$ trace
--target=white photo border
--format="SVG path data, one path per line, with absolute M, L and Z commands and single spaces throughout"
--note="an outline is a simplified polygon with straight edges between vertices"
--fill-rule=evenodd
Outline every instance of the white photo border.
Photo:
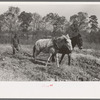
M 2 82 L 4 81 L 0 82 L 0 98 L 31 98 L 29 99 L 34 98 L 40 99 L 44 98 L 53 99 L 51 98 L 58 99 L 56 98 L 63 99 L 67 99 L 65 98 L 72 99 L 99 99 L 100 97 L 100 82 Z M 64 4 L 64 5 L 68 3 L 71 4 L 93 4 L 100 5 L 100 2 L 36 2 L 32 1 L 35 3 L 45 4 L 49 3 L 56 4 Z M 0 3 L 9 4 L 9 2 L 0 2 Z M 24 4 L 26 2 L 17 2 L 20 3 Z M 13 3 L 18 3 L 16 2 L 10 2 L 10 4 Z M 28 3 L 27 1 L 26 4 Z M 29 3 L 31 3 L 30 1 Z

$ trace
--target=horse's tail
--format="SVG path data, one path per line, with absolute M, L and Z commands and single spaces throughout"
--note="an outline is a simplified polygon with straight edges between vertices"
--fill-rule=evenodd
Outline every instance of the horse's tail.
M 35 55 L 34 54 L 35 54 L 35 50 L 36 48 L 34 44 L 33 50 L 33 59 Z

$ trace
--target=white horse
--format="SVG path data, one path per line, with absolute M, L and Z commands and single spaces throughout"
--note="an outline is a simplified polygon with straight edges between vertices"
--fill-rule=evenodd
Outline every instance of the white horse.
M 72 46 L 71 41 L 69 37 L 69 35 L 65 35 L 67 36 L 63 35 L 54 39 L 40 39 L 37 41 L 36 42 L 33 48 L 33 54 L 34 60 L 36 60 L 36 56 L 39 55 L 40 52 L 47 53 L 49 53 L 49 56 L 47 60 L 46 67 L 47 67 L 48 62 L 51 58 L 52 55 L 56 55 L 56 59 L 57 65 L 59 68 L 58 56 L 58 52 L 59 48 L 61 48 L 63 46 L 67 46 L 71 52 L 72 50 Z

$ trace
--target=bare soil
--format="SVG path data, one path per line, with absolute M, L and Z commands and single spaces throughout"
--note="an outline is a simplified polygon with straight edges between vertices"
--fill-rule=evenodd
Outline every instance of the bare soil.
M 44 54 L 42 53 L 38 56 L 36 62 L 32 57 L 32 50 L 33 46 L 31 45 L 22 45 L 21 48 L 20 52 L 15 55 L 12 55 L 12 49 L 10 45 L 2 45 L 4 44 L 0 45 L 0 81 L 99 81 L 100 79 L 100 50 L 86 49 L 80 50 L 76 48 L 75 49 L 72 54 L 71 57 L 71 64 L 72 65 L 68 66 L 68 61 L 67 54 L 64 58 L 62 62 L 62 63 L 59 68 L 56 65 L 56 63 L 49 63 L 47 67 L 45 67 L 45 64 L 47 59 L 49 55 L 48 54 Z M 59 53 L 59 57 L 61 56 Z

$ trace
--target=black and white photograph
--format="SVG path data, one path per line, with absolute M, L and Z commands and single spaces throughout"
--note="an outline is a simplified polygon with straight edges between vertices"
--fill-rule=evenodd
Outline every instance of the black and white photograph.
M 100 3 L 84 3 L 86 4 L 78 3 L 60 3 L 52 2 L 54 3 L 49 3 L 41 2 L 43 3 L 27 2 L 6 2 L 4 3 L 0 2 L 0 81 L 17 81 L 24 82 L 22 81 L 41 82 L 39 81 L 46 82 L 59 82 L 78 81 L 76 82 L 83 81 L 100 81 Z

